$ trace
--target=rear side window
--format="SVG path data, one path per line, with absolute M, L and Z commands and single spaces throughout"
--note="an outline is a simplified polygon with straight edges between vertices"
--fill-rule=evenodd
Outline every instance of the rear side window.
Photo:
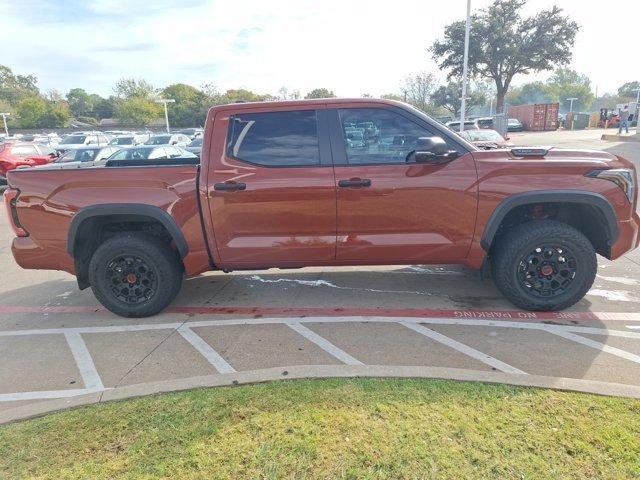
M 233 115 L 230 120 L 227 151 L 227 155 L 249 163 L 271 167 L 316 166 L 320 164 L 317 121 L 315 109 L 305 111 L 292 111 L 257 113 L 253 113 Z

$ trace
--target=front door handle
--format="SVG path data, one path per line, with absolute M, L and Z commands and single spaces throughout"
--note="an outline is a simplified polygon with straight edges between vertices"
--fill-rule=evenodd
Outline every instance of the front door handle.
M 352 179 L 345 180 L 341 180 L 338 182 L 338 186 L 341 187 L 370 187 L 371 185 L 371 180 L 369 179 L 352 178 Z
M 214 190 L 219 191 L 231 191 L 238 190 L 242 191 L 246 189 L 246 184 L 239 182 L 225 182 L 223 183 L 218 183 L 214 184 Z

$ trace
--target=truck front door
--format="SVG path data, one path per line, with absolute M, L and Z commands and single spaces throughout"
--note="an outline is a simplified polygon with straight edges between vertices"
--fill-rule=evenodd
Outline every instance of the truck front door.
M 222 110 L 215 115 L 207 185 L 211 222 L 214 239 L 209 239 L 215 246 L 215 262 L 224 268 L 260 268 L 322 264 L 334 261 L 336 245 L 336 190 L 327 129 L 326 110 L 322 107 L 310 106 L 303 110 L 287 107 L 265 110 L 263 105 L 262 109 L 239 108 L 233 112 Z
M 379 263 L 438 263 L 457 262 L 467 255 L 474 232 L 477 202 L 477 174 L 473 158 L 461 142 L 456 141 L 453 133 L 448 136 L 421 117 L 399 107 L 374 105 L 357 109 L 346 103 L 343 108 L 328 109 L 337 184 L 337 258 L 338 262 Z M 458 151 L 460 155 L 450 162 L 438 165 L 412 163 L 411 152 L 415 150 L 417 138 L 441 135 L 452 150 Z

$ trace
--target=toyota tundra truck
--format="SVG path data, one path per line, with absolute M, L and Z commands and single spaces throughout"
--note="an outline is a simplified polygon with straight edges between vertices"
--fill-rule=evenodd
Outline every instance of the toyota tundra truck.
M 213 269 L 222 271 L 333 266 L 432 264 L 459 264 L 489 273 L 504 296 L 519 308 L 531 310 L 560 310 L 575 304 L 589 291 L 597 271 L 596 254 L 612 260 L 638 246 L 637 181 L 633 163 L 607 152 L 532 148 L 482 151 L 420 111 L 399 102 L 368 99 L 323 99 L 303 101 L 244 103 L 216 106 L 208 111 L 201 158 L 109 160 L 105 165 L 65 170 L 37 168 L 9 171 L 5 203 L 15 235 L 11 251 L 22 268 L 63 270 L 75 275 L 80 289 L 91 287 L 98 300 L 110 311 L 129 318 L 153 315 L 167 307 L 179 292 L 183 280 Z M 349 141 L 356 131 L 363 142 Z

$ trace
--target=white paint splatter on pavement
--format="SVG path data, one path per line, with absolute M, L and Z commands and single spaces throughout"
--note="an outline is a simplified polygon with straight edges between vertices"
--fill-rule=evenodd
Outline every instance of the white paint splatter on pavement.
M 595 289 L 591 289 L 587 295 L 592 296 L 597 296 L 602 297 L 608 300 L 615 301 L 629 302 L 640 303 L 640 298 L 634 296 L 632 292 L 624 291 L 613 290 Z
M 615 277 L 599 275 L 598 273 L 597 277 L 606 281 L 614 282 L 632 286 L 635 285 L 639 285 L 640 281 L 631 278 L 621 277 Z

